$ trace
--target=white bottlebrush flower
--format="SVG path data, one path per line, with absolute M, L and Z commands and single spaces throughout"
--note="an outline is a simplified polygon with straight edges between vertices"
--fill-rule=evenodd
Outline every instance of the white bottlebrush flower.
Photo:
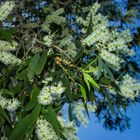
M 16 110 L 17 110 L 20 105 L 20 102 L 16 99 L 12 98 L 14 99 L 8 99 L 2 96 L 0 92 L 0 104 L 2 107 L 2 108 L 7 110 L 11 112 L 12 112 Z
M 60 98 L 62 93 L 65 91 L 65 87 L 62 86 L 62 82 L 60 82 L 57 84 L 58 83 L 53 83 L 50 85 L 48 85 L 50 80 L 51 82 L 52 80 L 52 78 L 46 78 L 45 81 L 43 81 L 45 84 L 41 91 L 40 92 L 38 96 L 38 102 L 43 105 L 46 105 L 54 103 L 52 102 Z
M 10 13 L 13 9 L 15 5 L 13 1 L 8 1 L 3 4 L 2 5 L 1 7 L 0 5 L 0 21 L 1 21 L 5 20 Z
M 79 110 L 75 108 L 75 115 L 77 119 L 83 126 L 87 126 L 89 122 L 82 111 L 79 111 Z
M 16 99 L 11 99 L 7 102 L 6 109 L 11 112 L 17 110 L 20 105 L 20 102 Z
M 49 82 L 53 81 L 53 78 L 52 77 L 48 77 L 46 78 L 41 82 L 47 85 Z
M 52 44 L 52 36 L 46 35 L 46 37 L 45 35 L 43 39 L 46 45 L 49 46 Z
M 0 61 L 7 65 L 9 64 L 13 65 L 22 63 L 21 62 L 21 60 L 12 54 L 12 53 L 4 51 L 0 51 Z
M 100 4 L 97 2 L 95 3 L 94 4 L 91 8 L 90 13 L 91 14 L 94 16 L 96 14 L 100 7 Z
M 36 133 L 39 140 L 59 140 L 59 139 L 54 130 L 52 125 L 44 119 L 42 118 L 44 117 L 41 117 L 37 120 L 36 125 Z
M 9 64 L 13 65 L 22 63 L 21 62 L 21 60 L 16 57 L 11 53 L 9 52 L 1 51 L 0 54 L 0 62 L 1 60 L 4 64 L 8 65 Z
M 16 49 L 17 43 L 13 41 L 12 43 L 7 42 L 9 41 L 0 40 L 0 51 L 12 51 Z
M 120 65 L 123 61 L 124 60 L 114 54 L 109 52 L 105 50 L 101 50 L 101 51 L 100 55 L 103 60 L 114 66 L 117 70 L 120 69 Z
M 87 126 L 89 121 L 88 120 L 85 115 L 86 111 L 84 110 L 86 110 L 84 104 L 80 101 L 72 106 L 74 106 L 74 111 L 76 119 L 82 124 L 82 125 Z M 87 104 L 87 108 L 89 112 L 95 112 L 96 108 L 96 106 L 92 104 Z
M 50 86 L 44 86 L 40 92 L 38 96 L 38 102 L 43 105 L 46 105 L 54 103 L 53 102 L 53 97 L 51 95 L 50 90 Z
M 134 80 L 134 78 L 127 74 L 127 75 L 124 76 L 122 81 L 118 83 L 120 87 L 121 93 L 121 95 L 127 98 L 133 99 L 138 96 L 139 96 L 140 88 L 140 83 L 137 82 L 135 78 Z
M 2 97 L 1 92 L 0 94 L 0 106 L 5 109 L 6 105 L 7 105 L 7 101 L 8 101 L 6 98 Z
M 63 117 L 57 116 L 57 118 L 59 122 L 62 127 L 63 130 L 62 131 L 63 135 L 68 139 L 66 140 L 78 140 L 79 138 L 75 135 L 77 131 L 77 128 L 73 122 L 74 121 L 67 123 L 66 122 L 66 121 Z
M 76 118 L 83 126 L 87 126 L 89 122 L 86 117 L 83 110 L 84 108 L 83 104 L 80 102 L 77 104 L 73 106 L 75 106 L 74 109 Z
M 7 65 L 10 64 L 14 65 L 17 64 L 21 63 L 21 60 L 15 56 L 10 52 L 8 51 L 14 51 L 16 49 L 17 43 L 13 41 L 14 42 L 10 43 L 6 41 L 0 40 L 0 61 Z

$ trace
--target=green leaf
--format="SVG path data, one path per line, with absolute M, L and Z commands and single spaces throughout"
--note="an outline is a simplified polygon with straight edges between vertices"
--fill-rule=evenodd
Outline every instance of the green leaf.
M 37 75 L 41 74 L 42 71 L 47 61 L 48 55 L 48 51 L 45 51 L 42 55 L 38 63 L 37 70 L 36 68 L 36 73 Z
M 26 105 L 25 110 L 28 111 L 29 111 L 34 108 L 37 104 L 37 97 L 39 93 L 40 89 L 38 87 L 34 87 L 31 93 L 31 98 L 28 104 Z
M 113 74 L 109 68 L 108 67 L 106 63 L 102 63 L 103 67 L 108 74 L 110 79 L 110 80 L 115 81 L 114 75 Z
M 12 41 L 12 36 L 15 32 L 16 34 L 16 29 L 15 28 L 11 28 L 9 29 L 4 29 L 0 30 L 0 38 L 8 41 Z
M 84 74 L 84 80 L 87 86 L 89 91 L 90 91 L 90 84 L 87 78 L 85 72 Z
M 27 77 L 27 68 L 23 69 L 20 73 L 17 73 L 16 78 L 20 80 L 25 80 Z
M 34 77 L 35 76 L 37 67 L 40 59 L 40 55 L 39 54 L 35 54 L 31 59 L 29 63 L 29 65 L 27 71 L 27 77 L 30 79 L 28 80 L 32 80 Z
M 84 103 L 85 110 L 88 117 L 89 120 L 90 118 L 89 113 L 87 105 L 87 103 Z
M 14 97 L 14 93 L 6 89 L 1 89 L 0 92 L 1 92 L 3 96 L 7 95 L 11 97 Z
M 80 86 L 80 90 L 83 96 L 85 103 L 87 99 L 86 92 L 85 88 L 81 85 L 78 86 Z
M 70 82 L 68 77 L 66 75 L 63 79 L 64 88 L 65 86 L 66 88 L 65 92 L 67 100 L 69 100 L 69 102 L 72 98 L 72 96 L 70 88 Z
M 51 123 L 57 135 L 61 137 L 63 140 L 67 140 L 63 134 L 61 126 L 58 120 L 57 119 L 56 114 L 52 107 L 50 106 L 48 106 L 47 109 L 47 115 L 45 114 L 43 115 L 46 120 L 49 121 L 50 125 Z
M 103 67 L 103 62 L 100 56 L 98 58 L 98 69 L 97 78 L 98 80 L 101 76 Z
M 72 107 L 70 102 L 68 109 L 68 113 L 69 119 L 71 121 L 73 121 L 73 120 Z
M 4 125 L 5 119 L 3 118 L 4 117 L 0 115 L 0 128 Z
M 32 112 L 32 113 L 26 116 L 22 119 L 19 121 L 18 122 L 16 126 L 13 130 L 9 138 L 9 140 L 20 140 L 24 136 L 29 133 L 30 130 L 33 126 L 37 120 L 38 117 L 40 113 L 41 107 L 40 105 L 37 105 L 33 111 Z
M 76 44 L 78 49 L 79 49 L 77 54 L 76 55 L 74 59 L 74 63 L 75 62 L 80 59 L 83 55 L 84 51 L 84 46 L 83 48 L 82 44 L 78 43 Z
M 91 83 L 95 86 L 100 89 L 99 85 L 97 84 L 89 74 L 84 73 L 84 77 Z
M 61 126 L 58 120 L 57 119 L 56 114 L 52 107 L 50 106 L 47 107 L 48 112 L 48 116 L 47 114 L 49 121 L 50 119 L 50 123 L 51 123 L 58 134 L 60 133 Z
M 93 73 L 95 70 L 96 72 L 96 70 L 98 67 L 94 68 L 90 69 L 92 70 L 86 70 L 83 72 L 88 73 Z
M 11 123 L 9 118 L 6 113 L 0 105 L 0 113 L 7 122 L 8 120 L 9 125 Z
M 90 35 L 93 31 L 93 25 L 92 18 L 92 14 L 90 14 L 90 18 L 88 27 L 87 28 L 86 36 Z
M 85 68 L 84 70 L 88 69 L 88 68 L 98 60 L 98 56 L 97 58 L 93 59 Z

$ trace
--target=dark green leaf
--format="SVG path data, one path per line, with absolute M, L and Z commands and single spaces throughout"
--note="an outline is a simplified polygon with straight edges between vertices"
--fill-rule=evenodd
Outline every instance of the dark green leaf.
M 27 77 L 30 79 L 28 80 L 32 80 L 34 77 L 35 76 L 37 67 L 40 59 L 40 55 L 39 54 L 35 54 L 31 59 L 29 63 L 29 65 L 27 71 Z
M 72 121 L 73 121 L 73 119 L 72 108 L 71 104 L 69 104 L 68 111 L 69 120 Z
M 0 105 L 0 113 L 7 122 L 8 120 L 8 123 L 11 123 L 9 118 L 6 113 Z
M 84 75 L 85 79 L 86 79 L 95 86 L 100 89 L 99 85 L 97 84 L 89 74 L 84 73 Z
M 32 112 L 32 113 L 26 116 L 22 119 L 19 121 L 18 122 L 16 126 L 12 132 L 12 133 L 9 138 L 9 140 L 20 140 L 24 136 L 29 133 L 31 128 L 32 128 L 36 121 L 40 113 L 41 107 L 40 105 L 37 105 L 33 111 Z
M 34 108 L 37 104 L 37 97 L 39 93 L 40 89 L 38 87 L 34 87 L 31 93 L 30 99 L 31 98 L 29 102 L 26 106 L 25 108 L 27 112 L 28 111 L 29 111 Z
M 86 92 L 85 88 L 81 85 L 78 86 L 80 86 L 80 90 L 83 96 L 85 103 L 87 99 Z
M 37 76 L 39 73 L 40 75 L 47 61 L 48 53 L 48 51 L 45 51 L 42 55 L 39 61 L 37 67 L 36 72 Z
M 90 84 L 84 72 L 84 80 L 87 86 L 89 91 L 90 91 Z
M 92 14 L 90 14 L 90 18 L 88 27 L 87 28 L 86 36 L 87 36 L 93 32 L 93 25 L 92 18 Z

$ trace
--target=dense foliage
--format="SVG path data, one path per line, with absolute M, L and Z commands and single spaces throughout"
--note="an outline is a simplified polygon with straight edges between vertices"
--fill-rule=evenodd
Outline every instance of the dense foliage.
M 17 140 L 40 139 L 38 140 L 54 140 L 61 139 L 78 140 L 76 133 L 79 125 L 88 125 L 89 112 L 93 112 L 104 124 L 106 128 L 118 130 L 123 130 L 129 127 L 129 119 L 126 115 L 127 108 L 133 104 L 139 101 L 140 84 L 136 78 L 135 73 L 140 71 L 137 65 L 131 58 L 135 56 L 135 52 L 132 46 L 139 44 L 138 34 L 132 32 L 125 25 L 132 23 L 138 12 L 136 4 L 130 5 L 128 0 L 128 9 L 122 14 L 117 8 L 117 3 L 109 1 L 99 1 L 99 3 L 92 1 L 64 1 L 57 0 L 49 1 L 43 1 L 39 0 L 35 2 L 31 0 L 20 1 L 16 0 L 14 1 L 5 1 L 1 3 L 0 12 L 0 23 L 1 27 L 0 32 L 0 108 L 0 136 L 2 139 Z M 138 33 L 138 28 L 133 26 Z M 67 108 L 67 113 L 62 110 Z M 134 9 L 129 9 L 132 5 Z M 121 23 L 116 23 L 118 19 Z M 112 9 L 115 14 L 112 15 Z

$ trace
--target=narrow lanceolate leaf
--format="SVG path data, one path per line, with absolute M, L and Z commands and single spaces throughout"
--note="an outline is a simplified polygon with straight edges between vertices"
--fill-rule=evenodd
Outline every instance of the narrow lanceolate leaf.
M 80 86 L 80 90 L 84 99 L 85 103 L 87 99 L 86 92 L 85 88 L 81 85 L 78 86 Z
M 36 74 L 38 75 L 42 73 L 40 72 L 42 72 L 47 61 L 48 55 L 48 51 L 45 51 L 42 55 L 38 63 L 37 69 L 36 70 Z
M 72 121 L 73 121 L 73 120 L 72 107 L 71 103 L 70 103 L 68 108 L 68 112 L 69 120 Z
M 37 97 L 39 93 L 39 91 L 40 91 L 38 87 L 34 87 L 31 93 L 31 98 L 29 102 L 26 106 L 25 108 L 27 112 L 28 111 L 29 111 L 34 108 L 37 104 Z
M 113 74 L 109 68 L 106 63 L 102 63 L 103 65 L 103 67 L 108 74 L 110 78 L 110 80 L 115 81 L 114 75 Z
M 4 119 L 8 121 L 9 124 L 10 122 L 10 120 L 6 113 L 0 105 L 0 115 L 3 116 Z
M 31 129 L 34 125 L 37 120 L 38 117 L 40 113 L 41 107 L 40 105 L 37 105 L 33 111 L 32 112 L 32 113 L 24 117 L 24 118 L 19 121 L 18 122 L 16 126 L 11 134 L 9 138 L 9 140 L 19 140 L 21 139 L 30 132 Z
M 85 71 L 86 70 L 93 64 L 97 61 L 98 57 L 94 59 L 85 67 Z
M 40 59 L 40 55 L 38 54 L 37 54 L 33 56 L 30 61 L 27 72 L 27 77 L 30 79 L 28 80 L 32 80 L 34 78 L 38 64 Z
M 98 67 L 97 78 L 98 80 L 101 76 L 102 72 L 103 62 L 100 56 L 98 58 L 98 64 L 99 66 Z
M 84 80 L 87 86 L 89 91 L 90 91 L 90 84 L 87 78 L 85 72 L 84 74 Z
M 91 13 L 90 18 L 89 25 L 88 26 L 86 34 L 87 36 L 93 32 L 93 24 L 92 19 L 92 15 Z
M 53 126 L 57 133 L 61 132 L 60 131 L 61 126 L 57 119 L 56 114 L 52 107 L 50 106 L 47 107 L 48 113 L 48 118 L 50 122 Z
M 64 135 L 63 135 L 61 126 L 58 120 L 57 119 L 56 113 L 55 112 L 51 106 L 48 106 L 47 109 L 47 115 L 45 114 L 43 115 L 45 119 L 46 117 L 47 122 L 48 120 L 49 122 L 53 127 L 57 135 L 61 137 L 63 140 L 67 140 L 67 137 L 66 139 Z
M 92 73 L 98 69 L 98 67 L 94 68 L 93 68 L 89 70 L 85 70 L 85 73 Z
M 92 86 L 95 86 L 100 89 L 99 85 L 97 84 L 89 74 L 84 73 L 84 77 L 91 83 L 94 85 Z

